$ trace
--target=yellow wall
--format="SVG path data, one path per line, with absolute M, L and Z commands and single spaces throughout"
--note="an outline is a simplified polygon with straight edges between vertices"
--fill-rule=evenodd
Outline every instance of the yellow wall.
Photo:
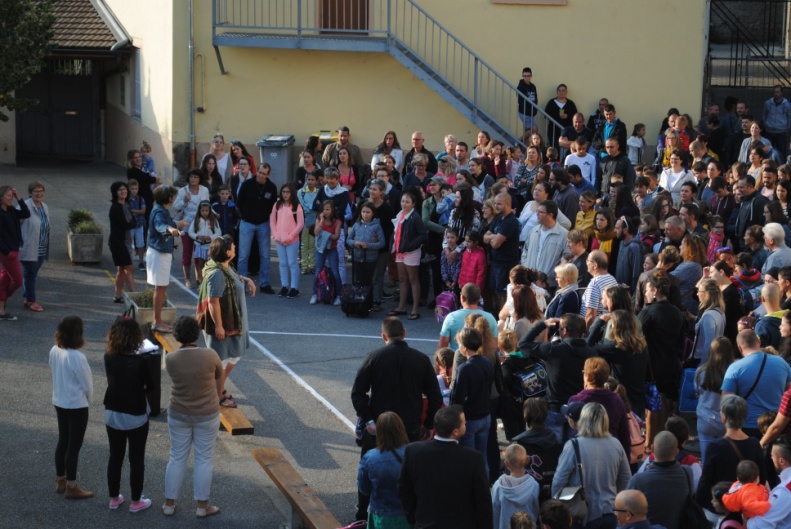
M 629 129 L 638 121 L 648 124 L 649 144 L 668 108 L 675 106 L 697 118 L 700 112 L 705 44 L 705 3 L 675 0 L 658 3 L 641 0 L 572 0 L 565 6 L 494 5 L 482 0 L 417 0 L 419 4 L 502 74 L 517 83 L 523 66 L 532 66 L 542 107 L 554 94 L 557 83 L 569 85 L 569 96 L 586 116 L 595 109 L 599 97 L 608 97 Z M 451 131 L 461 139 L 472 140 L 476 131 L 474 125 L 386 53 L 333 52 L 226 47 L 220 49 L 228 75 L 221 75 L 211 43 L 211 1 L 195 0 L 195 107 L 203 106 L 206 112 L 194 114 L 199 155 L 205 152 L 212 135 L 220 131 L 229 139 L 242 140 L 253 152 L 255 140 L 268 133 L 294 134 L 299 146 L 313 131 L 347 125 L 352 129 L 353 142 L 368 150 L 380 142 L 386 130 L 394 129 L 407 149 L 412 130 L 423 130 L 429 150 L 442 150 L 442 136 Z M 188 0 L 170 0 L 171 9 L 158 0 L 107 0 L 113 10 L 142 49 L 144 100 L 141 126 L 163 136 L 158 145 L 165 152 L 155 154 L 159 167 L 172 164 L 172 144 L 189 141 L 188 66 Z

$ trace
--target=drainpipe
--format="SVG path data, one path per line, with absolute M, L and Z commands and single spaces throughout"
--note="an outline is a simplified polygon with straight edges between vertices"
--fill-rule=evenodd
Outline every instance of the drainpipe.
M 193 8 L 193 0 L 189 0 L 189 43 L 188 47 L 189 53 L 189 127 L 190 149 L 190 167 L 197 166 L 196 159 L 195 125 L 194 110 L 194 101 L 195 97 L 194 84 L 194 66 L 193 62 L 194 56 L 194 39 L 193 28 L 194 30 L 193 17 L 194 13 Z

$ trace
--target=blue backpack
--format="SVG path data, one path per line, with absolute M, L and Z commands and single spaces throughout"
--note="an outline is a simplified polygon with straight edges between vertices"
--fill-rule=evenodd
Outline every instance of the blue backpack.
M 334 277 L 331 270 L 328 266 L 324 266 L 317 275 L 314 287 L 314 293 L 317 297 L 319 302 L 326 304 L 332 304 L 337 296 Z

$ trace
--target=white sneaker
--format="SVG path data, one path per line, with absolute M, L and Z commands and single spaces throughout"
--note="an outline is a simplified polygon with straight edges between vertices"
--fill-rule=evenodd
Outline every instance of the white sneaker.
M 316 296 L 315 294 L 311 296 L 309 304 L 314 305 L 316 304 L 318 300 L 317 295 Z
M 339 295 L 335 300 L 333 304 L 335 306 L 340 306 L 341 304 L 341 299 Z

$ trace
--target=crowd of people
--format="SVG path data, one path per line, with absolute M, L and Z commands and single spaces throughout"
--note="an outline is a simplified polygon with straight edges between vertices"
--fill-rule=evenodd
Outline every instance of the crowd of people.
M 372 312 L 386 311 L 382 304 L 396 298 L 382 326 L 386 347 L 369 355 L 357 375 L 351 397 L 360 419 L 361 457 L 358 512 L 372 527 L 437 526 L 507 527 L 514 511 L 525 511 L 529 520 L 568 508 L 552 499 L 570 487 L 583 487 L 588 495 L 585 514 L 569 511 L 568 522 L 585 528 L 611 528 L 648 520 L 675 529 L 690 494 L 709 514 L 756 527 L 788 527 L 790 470 L 791 336 L 791 167 L 787 163 L 791 105 L 776 86 L 758 121 L 744 102 L 728 97 L 723 109 L 712 103 L 698 125 L 674 108 L 660 126 L 655 154 L 645 153 L 646 125 L 635 124 L 631 138 L 611 103 L 603 98 L 587 125 L 561 84 L 546 110 L 562 125 L 540 135 L 528 105 L 520 106 L 527 147 L 507 146 L 481 130 L 469 144 L 448 133 L 441 153 L 428 151 L 422 131 L 412 132 L 410 149 L 402 149 L 395 131 L 387 131 L 368 164 L 345 126 L 326 148 L 315 135 L 308 139 L 296 174 L 277 189 L 268 163 L 259 164 L 237 140 L 226 153 L 224 137 L 217 135 L 199 167 L 188 171 L 181 187 L 160 184 L 148 147 L 129 152 L 128 180 L 111 186 L 110 249 L 117 269 L 114 300 L 121 302 L 122 289 L 134 290 L 134 256 L 154 290 L 154 331 L 174 331 L 160 316 L 175 246 L 180 242 L 185 285 L 200 285 L 197 325 L 219 362 L 211 381 L 220 406 L 236 406 L 224 382 L 247 347 L 245 292 L 299 298 L 299 275 L 314 277 L 310 303 L 339 304 L 349 259 L 357 283 L 371 287 Z M 5 300 L 22 285 L 29 310 L 42 311 L 35 298 L 35 276 L 48 254 L 49 222 L 42 184 L 33 183 L 27 202 L 11 187 L 0 186 L 0 319 L 11 320 Z M 62 432 L 57 455 L 58 490 L 72 497 L 90 494 L 77 488 L 73 475 L 91 388 L 81 380 L 68 382 L 75 395 L 54 399 Z M 137 469 L 148 426 L 140 402 L 126 401 L 107 420 L 111 448 L 110 509 L 122 504 L 117 482 L 119 445 L 130 442 L 130 465 Z M 443 293 L 456 300 L 442 323 L 435 365 L 406 345 L 402 316 L 418 320 L 423 306 L 433 311 Z M 679 417 L 684 381 L 691 381 L 701 460 L 684 449 L 690 433 Z M 176 438 L 216 414 L 215 403 L 195 411 L 189 397 L 169 427 Z M 172 447 L 164 513 L 172 515 L 189 443 Z M 62 329 L 50 359 L 54 366 L 81 362 L 75 321 L 74 337 Z M 127 355 L 137 337 L 108 338 L 108 358 Z M 277 293 L 270 280 L 270 240 L 277 249 L 281 287 Z M 131 509 L 142 509 L 141 476 L 133 471 Z M 536 104 L 531 71 L 525 69 L 519 91 Z M 499 453 L 497 419 L 502 421 L 509 449 Z M 435 472 L 453 486 L 433 493 Z M 214 514 L 206 492 L 197 513 Z M 116 360 L 105 362 L 109 370 L 133 369 Z M 414 442 L 432 437 L 432 447 Z M 456 497 L 470 498 L 460 509 Z M 744 503 L 760 495 L 760 505 Z M 172 367 L 183 376 L 187 366 Z

